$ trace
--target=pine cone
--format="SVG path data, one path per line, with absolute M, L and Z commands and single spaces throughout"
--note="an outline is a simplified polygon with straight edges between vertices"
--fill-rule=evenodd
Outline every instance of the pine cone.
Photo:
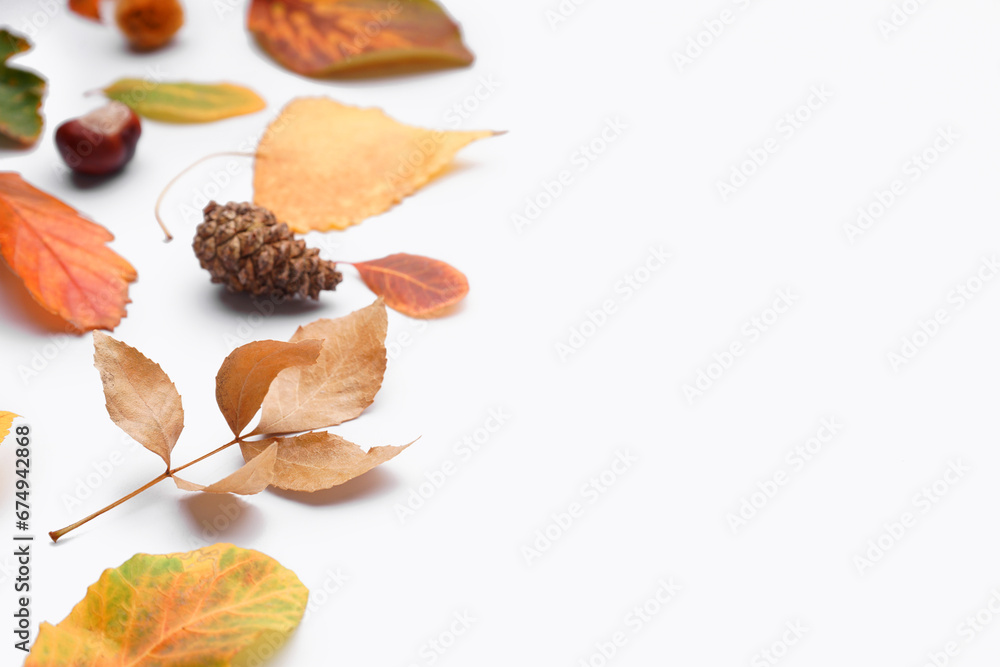
M 229 203 L 223 206 L 213 201 L 204 208 L 204 222 L 198 226 L 193 246 L 202 267 L 210 272 L 214 283 L 223 283 L 233 292 L 247 291 L 256 296 L 318 298 L 321 290 L 334 290 L 343 279 L 334 262 L 320 259 L 318 249 L 307 247 L 304 241 L 295 239 L 293 234 L 285 223 L 279 223 L 270 210 L 247 203 Z

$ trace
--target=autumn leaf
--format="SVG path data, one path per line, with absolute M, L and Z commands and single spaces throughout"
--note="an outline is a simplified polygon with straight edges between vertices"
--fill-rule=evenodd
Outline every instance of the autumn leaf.
M 103 89 L 104 94 L 109 98 L 126 104 L 141 116 L 154 120 L 173 123 L 204 123 L 257 112 L 267 107 L 265 101 L 253 91 L 245 87 L 227 83 L 213 84 L 201 84 L 186 82 L 169 83 L 130 78 L 123 78 Z
M 278 450 L 277 445 L 271 445 L 263 450 L 261 454 L 248 462 L 238 470 L 216 483 L 206 486 L 199 485 L 185 480 L 175 475 L 171 475 L 178 488 L 188 491 L 197 491 L 220 494 L 229 493 L 244 495 L 252 495 L 262 492 L 274 481 L 275 465 Z
M 277 446 L 277 458 L 272 486 L 287 490 L 310 492 L 329 488 L 346 482 L 393 458 L 410 445 L 373 447 L 366 452 L 356 445 L 336 435 L 325 432 L 315 432 L 296 436 L 276 438 L 260 441 L 239 442 L 245 460 L 251 461 L 272 447 Z
M 35 143 L 41 132 L 43 120 L 39 111 L 46 86 L 45 80 L 33 72 L 11 67 L 6 64 L 11 56 L 29 50 L 32 46 L 25 38 L 0 28 L 0 134 L 19 144 L 27 146 Z
M 383 298 L 387 305 L 400 312 L 413 317 L 431 317 L 463 299 L 469 291 L 469 285 L 465 275 L 447 263 L 422 256 L 398 253 L 380 259 L 353 263 L 366 285 L 376 294 Z
M 266 340 L 249 343 L 234 350 L 224 361 L 218 372 L 216 380 L 216 396 L 219 407 L 234 435 L 238 436 L 257 412 L 272 382 L 281 371 L 291 366 L 315 363 L 323 343 L 318 340 L 309 340 L 293 343 Z
M 5 411 L 0 411 L 0 442 L 1 444 L 9 433 L 14 419 L 20 415 L 14 413 Z
M 85 18 L 95 21 L 100 22 L 101 18 L 99 8 L 99 0 L 69 0 L 68 6 L 71 11 Z
M 268 128 L 257 149 L 254 177 L 254 203 L 270 210 L 296 232 L 303 233 L 313 230 L 344 229 L 369 217 L 384 212 L 419 189 L 445 168 L 459 150 L 473 141 L 495 135 L 493 131 L 440 131 L 423 129 L 398 123 L 379 109 L 343 105 L 327 98 L 300 98 L 290 102 Z
M 20 277 L 35 300 L 47 310 L 63 318 L 81 330 L 113 329 L 125 315 L 129 283 L 137 279 L 134 267 L 104 245 L 115 238 L 105 228 L 80 216 L 72 207 L 26 183 L 16 172 L 0 173 L 0 252 L 11 269 Z
M 137 554 L 117 568 L 107 569 L 62 622 L 55 626 L 43 622 L 24 667 L 148 666 L 171 667 L 206 665 L 218 667 L 260 663 L 261 657 L 272 655 L 298 625 L 304 613 L 308 592 L 295 574 L 264 554 L 227 544 L 218 544 L 186 553 L 162 555 Z
M 100 372 L 106 400 L 106 408 L 112 420 L 131 437 L 148 449 L 162 458 L 169 469 L 171 453 L 183 429 L 184 415 L 180 395 L 162 368 L 134 348 L 100 332 L 94 332 L 95 365 Z
M 265 51 L 286 68 L 309 77 L 339 74 L 382 67 L 407 65 L 414 68 L 470 65 L 474 57 L 463 43 L 459 27 L 434 0 L 252 0 L 248 16 L 248 28 Z
M 254 431 L 255 434 L 291 433 L 329 427 L 357 417 L 370 405 L 381 386 L 387 362 L 385 344 L 388 323 L 385 307 L 380 299 L 369 306 L 337 319 L 321 319 L 299 328 L 290 340 L 296 342 L 311 339 L 322 339 L 322 348 L 315 364 L 284 369 L 272 383 L 263 401 L 261 421 Z

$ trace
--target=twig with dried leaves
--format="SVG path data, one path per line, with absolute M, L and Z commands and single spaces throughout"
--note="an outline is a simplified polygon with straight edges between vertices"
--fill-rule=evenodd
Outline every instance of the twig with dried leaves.
M 314 491 L 339 485 L 396 456 L 410 445 L 373 447 L 366 452 L 358 446 L 324 429 L 358 417 L 372 402 L 382 383 L 386 365 L 387 314 L 382 300 L 340 319 L 321 319 L 298 329 L 289 342 L 268 340 L 252 342 L 235 349 L 222 364 L 216 378 L 217 403 L 235 438 L 187 464 L 172 467 L 171 453 L 182 431 L 184 414 L 179 393 L 161 367 L 131 347 L 101 332 L 94 333 L 95 363 L 100 372 L 110 419 L 131 437 L 163 459 L 167 470 L 142 487 L 78 522 L 49 534 L 53 541 L 170 477 L 181 490 L 211 493 L 257 494 L 269 486 L 296 491 Z M 179 477 L 177 473 L 236 444 L 240 446 L 246 464 L 216 483 L 201 485 Z M 249 434 L 242 433 L 259 410 L 260 422 Z

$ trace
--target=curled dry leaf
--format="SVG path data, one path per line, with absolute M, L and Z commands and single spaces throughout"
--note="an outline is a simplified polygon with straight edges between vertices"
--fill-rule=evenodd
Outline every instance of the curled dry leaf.
M 32 72 L 8 66 L 6 61 L 12 56 L 30 49 L 31 45 L 25 38 L 0 28 L 0 134 L 23 146 L 35 144 L 42 130 L 43 121 L 40 110 L 47 83 L 43 78 Z
M 170 83 L 130 78 L 124 78 L 113 83 L 102 91 L 108 98 L 126 104 L 138 115 L 157 121 L 175 123 L 204 123 L 257 112 L 267 107 L 265 101 L 253 91 L 245 87 L 228 83 L 206 84 L 179 82 Z
M 224 361 L 218 372 L 216 380 L 216 394 L 218 405 L 234 435 L 238 436 L 257 412 L 272 382 L 281 371 L 291 366 L 310 364 L 316 361 L 322 346 L 322 340 L 309 340 L 293 343 L 266 340 L 249 343 L 234 350 Z
M 271 445 L 263 450 L 261 454 L 243 465 L 240 469 L 221 480 L 213 484 L 206 486 L 193 483 L 174 475 L 172 477 L 177 487 L 186 491 L 198 491 L 217 494 L 230 493 L 242 495 L 252 495 L 262 492 L 273 482 L 277 450 L 277 445 Z
M 344 105 L 327 98 L 300 98 L 290 102 L 270 125 L 258 147 L 254 176 L 254 202 L 268 209 L 298 233 L 316 230 L 344 229 L 369 217 L 384 212 L 420 188 L 441 172 L 459 150 L 473 141 L 495 135 L 493 131 L 443 131 L 422 129 L 397 122 L 378 109 Z
M 252 0 L 248 17 L 248 27 L 263 49 L 285 67 L 302 75 L 319 76 L 395 66 L 459 66 L 471 64 L 473 56 L 463 44 L 459 28 L 435 1 L 427 0 Z
M 163 555 L 137 554 L 117 568 L 106 570 L 97 582 L 88 588 L 86 596 L 58 626 L 43 622 L 24 667 L 64 667 L 142 665 L 154 666 L 207 665 L 222 667 L 259 662 L 262 655 L 272 655 L 298 625 L 304 613 L 308 592 L 296 575 L 265 554 L 227 544 L 218 544 L 187 553 Z
M 368 288 L 384 299 L 387 305 L 400 312 L 413 317 L 430 317 L 462 300 L 469 291 L 469 284 L 465 275 L 447 263 L 426 257 L 402 253 L 398 253 L 379 259 L 353 264 Z
M 100 373 L 106 400 L 106 408 L 112 420 L 132 438 L 162 458 L 169 469 L 171 453 L 183 428 L 184 415 L 180 396 L 172 382 L 160 366 L 135 349 L 101 332 L 94 332 L 95 364 Z
M 277 457 L 272 485 L 281 489 L 310 492 L 330 488 L 348 481 L 395 457 L 410 445 L 373 447 L 366 452 L 357 445 L 331 433 L 317 432 L 288 437 L 276 438 L 260 441 L 240 442 L 244 460 L 251 461 L 277 445 Z
M 381 386 L 387 363 L 385 344 L 388 323 L 385 307 L 380 299 L 368 306 L 338 319 L 321 319 L 299 328 L 290 340 L 296 342 L 311 339 L 322 339 L 322 348 L 315 363 L 307 366 L 291 367 L 281 372 L 273 382 L 263 402 L 261 420 L 254 434 L 292 433 L 329 427 L 357 417 L 370 405 Z
M 19 416 L 14 413 L 6 411 L 0 411 L 0 442 L 1 444 L 9 433 L 14 419 Z
M 82 217 L 73 208 L 26 183 L 16 172 L 0 173 L 0 253 L 39 304 L 82 330 L 113 329 L 125 315 L 129 283 L 136 279 L 136 272 L 130 264 L 105 245 L 115 237 L 103 227 Z

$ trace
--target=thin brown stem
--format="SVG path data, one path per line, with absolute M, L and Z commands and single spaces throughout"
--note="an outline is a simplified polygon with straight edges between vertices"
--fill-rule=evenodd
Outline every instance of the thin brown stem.
M 54 543 L 65 534 L 83 525 L 141 493 L 178 472 L 206 459 L 211 456 L 218 453 L 240 441 L 238 437 L 206 454 L 192 461 L 172 469 L 168 470 L 146 484 L 104 508 L 62 529 L 48 532 Z
M 207 155 L 199 159 L 185 168 L 179 173 L 171 179 L 161 192 L 157 199 L 154 210 L 156 219 L 166 236 L 165 242 L 172 241 L 173 237 L 164 222 L 161 216 L 160 211 L 163 199 L 168 191 L 178 180 L 192 169 L 202 163 L 212 158 L 224 156 L 255 157 L 255 153 L 235 151 L 223 151 Z
M 153 480 L 129 494 L 100 510 L 79 521 L 59 530 L 48 532 L 54 543 L 61 537 L 67 533 L 83 525 L 93 519 L 105 513 L 169 477 L 168 472 L 164 472 Z
M 239 442 L 239 438 L 234 438 L 233 440 L 202 456 L 192 461 L 170 470 L 166 474 L 171 476 L 209 457 L 218 453 Z

